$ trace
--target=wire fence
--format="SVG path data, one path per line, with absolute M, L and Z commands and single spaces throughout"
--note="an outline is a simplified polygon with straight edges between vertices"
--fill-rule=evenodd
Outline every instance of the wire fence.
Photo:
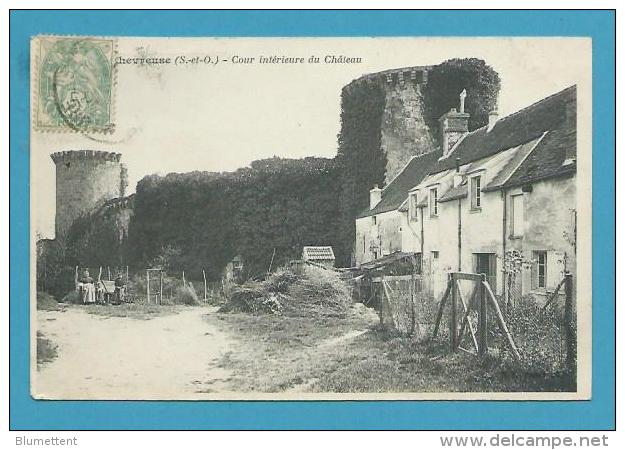
M 494 306 L 485 309 L 485 320 L 489 325 L 483 341 L 488 342 L 488 352 L 504 357 L 515 356 L 515 348 L 529 370 L 540 372 L 550 372 L 575 369 L 577 340 L 576 329 L 577 318 L 572 276 L 567 274 L 556 289 L 543 296 L 535 294 L 523 295 L 520 287 L 513 286 L 514 290 L 509 291 L 507 296 L 497 295 L 490 289 L 488 304 Z M 439 339 L 449 339 L 454 332 L 448 325 L 452 319 L 449 302 L 445 308 L 441 308 L 442 297 L 433 296 L 427 275 L 414 275 L 362 277 L 354 291 L 354 299 L 378 310 L 381 325 L 397 333 L 418 338 L 431 337 L 438 318 L 440 324 Z M 470 281 L 458 279 L 453 281 L 456 291 L 454 317 L 456 325 L 455 348 L 462 347 L 466 350 L 473 350 L 473 339 L 477 355 L 477 337 L 470 334 L 477 331 L 480 295 L 485 295 Z M 476 279 L 480 276 L 473 274 Z

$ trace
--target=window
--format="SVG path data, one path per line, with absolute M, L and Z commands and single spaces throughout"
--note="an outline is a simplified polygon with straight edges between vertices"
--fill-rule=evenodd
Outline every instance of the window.
M 411 220 L 415 220 L 414 221 L 418 220 L 418 193 L 416 192 L 410 194 L 410 202 L 409 207 Z
M 534 288 L 545 288 L 547 285 L 547 251 L 534 251 L 534 256 L 536 268 L 535 269 L 534 283 Z
M 471 210 L 477 210 L 481 208 L 481 176 L 476 176 L 471 178 Z
M 431 251 L 432 258 L 434 259 L 438 259 L 439 257 L 439 251 Z
M 376 226 L 377 220 L 376 216 L 372 216 L 372 220 L 374 226 L 375 224 Z
M 511 237 L 522 237 L 524 232 L 524 198 L 523 194 L 511 196 L 511 211 L 510 215 L 511 219 L 511 226 L 510 233 Z
M 430 212 L 430 216 L 437 216 L 438 214 L 438 188 L 434 188 L 430 190 L 430 206 L 429 204 Z

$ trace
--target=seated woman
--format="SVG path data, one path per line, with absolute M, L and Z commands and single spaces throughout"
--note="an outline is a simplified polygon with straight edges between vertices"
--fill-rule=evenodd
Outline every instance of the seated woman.
M 85 269 L 82 276 L 79 281 L 78 286 L 79 294 L 83 304 L 93 304 L 96 300 L 94 280 L 90 277 L 89 270 Z

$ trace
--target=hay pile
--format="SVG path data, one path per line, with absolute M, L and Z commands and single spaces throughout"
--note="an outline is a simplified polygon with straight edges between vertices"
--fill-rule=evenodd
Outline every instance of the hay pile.
M 229 292 L 226 303 L 220 308 L 220 312 L 243 312 L 257 314 L 282 314 L 287 316 L 300 317 L 312 316 L 341 317 L 345 315 L 352 303 L 349 288 L 345 281 L 341 280 L 336 272 L 308 266 L 303 275 L 297 275 L 288 269 L 280 269 L 270 275 L 266 281 L 248 282 L 241 286 L 236 286 Z

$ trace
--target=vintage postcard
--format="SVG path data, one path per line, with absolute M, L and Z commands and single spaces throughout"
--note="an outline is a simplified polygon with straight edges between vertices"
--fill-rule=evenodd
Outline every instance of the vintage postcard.
M 31 39 L 31 394 L 35 399 L 62 400 L 474 400 L 574 400 L 591 398 L 591 217 L 592 99 L 590 38 L 196 38 L 39 35 Z

